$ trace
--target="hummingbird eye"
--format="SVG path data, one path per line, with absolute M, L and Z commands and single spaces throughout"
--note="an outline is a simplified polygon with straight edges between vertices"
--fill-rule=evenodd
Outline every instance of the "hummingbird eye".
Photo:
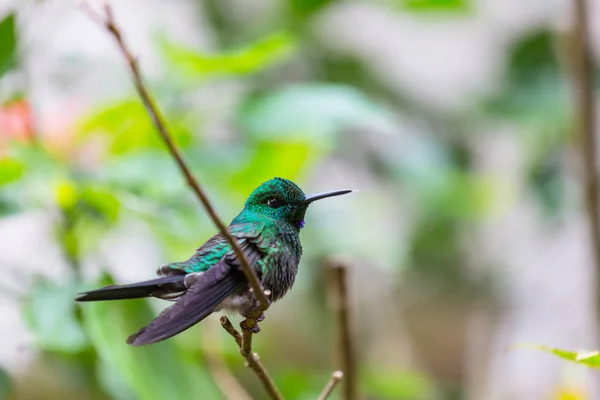
M 278 208 L 282 206 L 283 204 L 283 202 L 275 198 L 272 198 L 267 200 L 267 205 L 272 208 Z

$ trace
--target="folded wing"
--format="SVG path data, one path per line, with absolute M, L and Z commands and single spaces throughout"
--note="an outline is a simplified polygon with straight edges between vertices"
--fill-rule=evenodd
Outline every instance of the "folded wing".
M 138 346 L 157 342 L 173 336 L 191 327 L 211 314 L 220 303 L 237 290 L 247 290 L 247 281 L 233 250 L 229 249 L 225 255 L 215 264 L 203 272 L 186 292 L 170 307 L 166 309 L 148 325 L 135 334 L 130 336 L 127 341 L 131 345 Z M 262 239 L 261 231 L 263 224 L 253 226 L 243 225 L 229 227 L 230 231 L 235 235 L 241 248 L 251 265 L 255 267 L 257 262 L 263 255 L 260 246 Z M 197 251 L 196 256 L 184 263 L 180 263 L 182 269 L 191 268 L 209 254 L 204 247 Z M 218 234 L 205 245 L 215 246 L 215 241 L 226 241 Z
M 169 338 L 189 328 L 202 320 L 212 313 L 217 305 L 246 282 L 245 278 L 242 272 L 230 268 L 223 259 L 223 261 L 204 273 L 193 286 L 170 307 L 166 309 L 148 325 L 128 338 L 127 343 L 137 346 L 153 343 Z M 230 269 L 224 272 L 223 269 Z

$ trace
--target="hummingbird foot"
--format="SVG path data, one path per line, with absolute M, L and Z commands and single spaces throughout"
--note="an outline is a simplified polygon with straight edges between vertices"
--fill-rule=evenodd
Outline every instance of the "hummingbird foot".
M 240 323 L 240 327 L 245 330 L 255 333 L 261 332 L 258 323 L 265 319 L 265 315 L 263 311 L 260 307 L 260 305 L 257 300 L 254 305 L 246 309 L 241 313 L 246 319 Z
M 247 319 L 243 321 L 240 324 L 241 329 L 245 331 L 249 331 L 255 334 L 260 333 L 261 329 L 257 321 L 252 319 Z

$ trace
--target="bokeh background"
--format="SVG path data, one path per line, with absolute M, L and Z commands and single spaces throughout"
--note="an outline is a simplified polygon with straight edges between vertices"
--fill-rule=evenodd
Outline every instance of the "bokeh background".
M 254 345 L 283 393 L 290 399 L 315 399 L 335 367 L 336 342 L 324 264 L 328 256 L 344 257 L 349 263 L 362 392 L 367 399 L 595 399 L 593 373 L 543 353 L 525 349 L 506 351 L 514 343 L 531 342 L 572 349 L 597 348 L 594 267 L 581 186 L 581 163 L 574 128 L 574 104 L 568 64 L 571 2 L 542 0 L 113 0 L 114 12 L 181 147 L 224 221 L 232 220 L 253 188 L 275 175 L 293 179 L 309 192 L 343 188 L 361 189 L 358 193 L 321 202 L 310 209 L 302 236 L 305 252 L 295 290 L 270 309 Z M 235 345 L 213 317 L 176 338 L 147 348 L 130 348 L 124 339 L 152 318 L 166 303 L 143 300 L 76 306 L 73 293 L 109 281 L 124 283 L 149 278 L 163 262 L 185 259 L 215 231 L 163 146 L 133 88 L 126 66 L 112 39 L 69 0 L 0 0 L 0 399 L 221 399 L 220 381 L 234 377 L 254 398 L 266 398 L 255 376 L 245 368 Z M 600 49 L 600 24 L 591 24 L 595 55 Z M 591 21 L 600 21 L 598 2 L 591 2 Z

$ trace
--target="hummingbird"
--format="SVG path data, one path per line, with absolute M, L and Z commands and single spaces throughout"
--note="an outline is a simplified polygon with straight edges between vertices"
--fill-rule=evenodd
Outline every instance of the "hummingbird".
M 237 312 L 245 317 L 250 316 L 257 304 L 256 299 L 243 272 L 242 267 L 227 239 L 219 233 L 213 236 L 186 261 L 163 264 L 156 271 L 158 278 L 126 285 L 113 285 L 78 294 L 75 300 L 80 302 L 131 299 L 151 297 L 174 301 L 173 305 L 163 310 L 154 320 L 127 339 L 127 343 L 136 346 L 146 345 L 167 339 L 191 327 L 212 313 L 223 310 Z M 243 209 L 233 220 L 227 229 L 234 238 L 259 278 L 264 289 L 270 291 L 271 302 L 281 299 L 293 286 L 302 254 L 302 247 L 299 234 L 305 223 L 305 214 L 310 204 L 317 200 L 347 194 L 353 190 L 339 190 L 307 195 L 292 181 L 281 178 L 274 178 L 262 184 L 251 193 Z M 263 314 L 257 320 L 265 319 Z M 255 331 L 260 330 L 256 324 Z

